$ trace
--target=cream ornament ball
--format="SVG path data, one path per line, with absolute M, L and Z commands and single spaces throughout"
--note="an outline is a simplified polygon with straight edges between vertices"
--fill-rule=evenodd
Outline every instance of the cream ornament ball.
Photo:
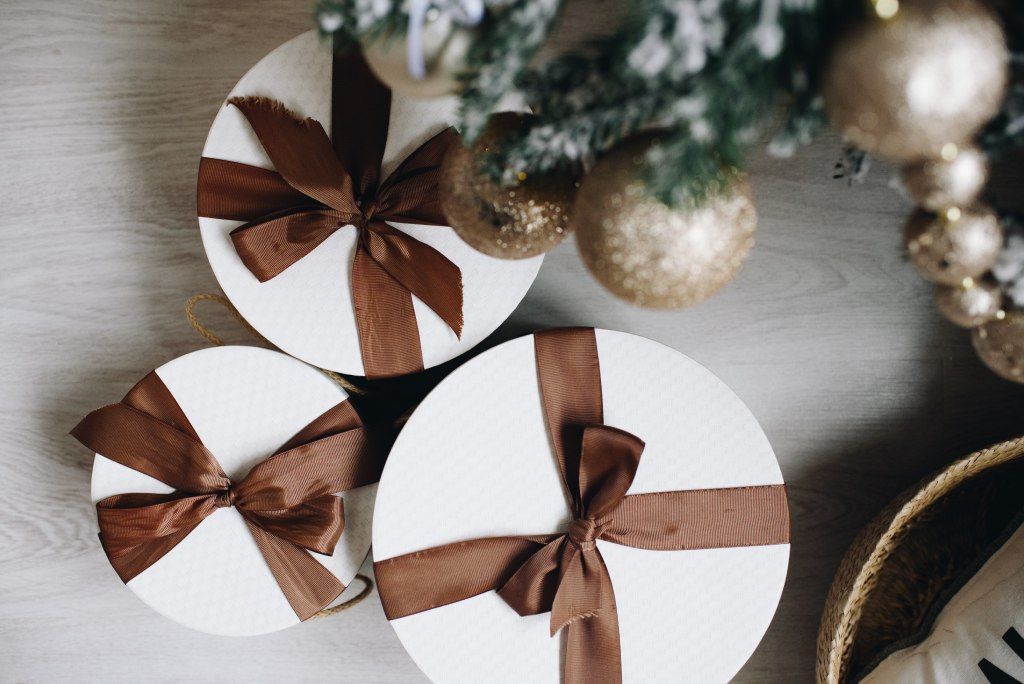
M 497 150 L 505 136 L 526 129 L 534 117 L 512 112 L 502 112 L 491 116 L 484 132 L 470 149 L 460 145 L 450 149 L 443 163 L 439 185 L 440 200 L 447 219 L 457 234 L 474 249 L 490 256 L 507 259 L 523 259 L 543 254 L 562 242 L 569 231 L 569 216 L 576 187 L 575 176 L 564 170 L 522 177 L 514 186 L 506 187 L 492 179 L 482 168 L 483 156 Z
M 1002 292 L 997 283 L 986 281 L 978 282 L 968 278 L 965 283 L 955 286 L 937 286 L 935 297 L 937 308 L 945 318 L 956 325 L 966 328 L 974 328 L 998 317 L 1002 310 Z
M 977 200 L 988 179 L 988 165 L 986 156 L 974 146 L 961 149 L 951 143 L 943 147 L 940 158 L 916 163 L 902 168 L 901 179 L 909 197 L 917 204 L 930 211 L 937 212 L 953 207 L 971 206 Z
M 1014 311 L 972 330 L 972 343 L 979 357 L 987 367 L 1002 378 L 1019 383 L 1024 383 L 1024 312 Z
M 911 261 L 924 278 L 945 285 L 959 285 L 967 278 L 977 278 L 990 269 L 998 257 L 1003 242 L 1003 230 L 995 213 L 987 207 L 980 206 L 968 209 L 953 208 L 938 216 L 918 209 L 909 219 L 905 232 L 905 244 Z
M 900 163 L 939 158 L 944 145 L 965 143 L 998 112 L 1007 86 L 1009 54 L 1003 29 L 995 12 L 981 0 L 901 0 L 894 15 L 888 18 L 873 17 L 847 31 L 837 42 L 825 71 L 823 92 L 826 114 L 839 131 L 856 146 L 881 158 Z
M 734 176 L 730 184 L 694 207 L 671 208 L 648 193 L 642 177 L 644 159 L 648 150 L 659 142 L 656 135 L 648 134 L 626 140 L 601 159 L 583 179 L 572 210 L 571 221 L 583 261 L 596 279 L 616 296 L 639 306 L 662 309 L 676 309 L 699 303 L 717 292 L 735 277 L 753 246 L 757 215 L 748 185 L 742 177 Z
M 448 13 L 434 11 L 427 15 L 422 31 L 422 43 L 425 71 L 423 78 L 415 78 L 409 71 L 409 45 L 406 35 L 398 32 L 385 33 L 364 45 L 363 51 L 366 61 L 380 80 L 395 92 L 409 97 L 427 99 L 458 93 L 462 86 L 458 76 L 467 70 L 467 56 L 475 35 L 475 29 L 461 25 Z

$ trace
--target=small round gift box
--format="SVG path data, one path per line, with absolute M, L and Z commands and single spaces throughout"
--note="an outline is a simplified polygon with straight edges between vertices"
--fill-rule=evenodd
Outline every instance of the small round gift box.
M 235 86 L 211 127 L 200 164 L 197 207 L 202 238 L 210 264 L 222 289 L 244 318 L 269 341 L 287 353 L 324 369 L 370 377 L 393 377 L 435 366 L 468 351 L 498 327 L 520 302 L 535 277 L 543 258 L 513 261 L 490 258 L 470 248 L 446 224 L 437 193 L 439 169 L 447 148 L 461 144 L 450 124 L 456 112 L 457 99 L 413 100 L 392 93 L 374 77 L 358 51 L 336 53 L 312 31 L 279 46 L 251 69 Z
M 445 379 L 414 412 L 395 443 L 379 485 L 373 535 L 376 578 L 385 613 L 409 653 L 428 677 L 437 682 L 725 682 L 735 675 L 759 643 L 774 614 L 784 584 L 789 556 L 789 517 L 784 482 L 773 451 L 754 417 L 733 392 L 704 368 L 674 350 L 640 337 L 602 329 L 552 329 L 508 342 L 478 356 Z
M 144 377 L 122 400 L 91 412 L 71 433 L 96 453 L 92 477 L 92 499 L 96 503 L 101 541 L 110 563 L 127 586 L 154 610 L 193 629 L 220 635 L 254 635 L 282 629 L 311 617 L 337 600 L 368 554 L 376 485 L 389 446 L 387 437 L 365 426 L 342 389 L 319 370 L 277 352 L 258 348 L 231 346 L 196 351 L 168 362 Z

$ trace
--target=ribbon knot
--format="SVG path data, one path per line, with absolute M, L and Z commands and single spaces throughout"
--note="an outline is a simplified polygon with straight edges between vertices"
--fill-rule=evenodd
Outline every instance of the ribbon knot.
M 233 488 L 230 485 L 227 489 L 217 494 L 214 501 L 215 508 L 225 508 L 235 506 L 235 493 Z
M 376 201 L 372 201 L 366 208 L 361 208 L 359 215 L 359 219 L 361 223 L 358 227 L 363 228 L 368 228 L 373 220 L 375 215 L 379 209 L 379 205 Z
M 413 152 L 387 178 L 380 182 L 392 93 L 375 78 L 357 50 L 334 58 L 331 139 L 319 121 L 297 116 L 278 101 L 260 97 L 234 97 L 227 102 L 242 112 L 274 166 L 274 170 L 205 157 L 200 162 L 197 203 L 199 216 L 244 222 L 229 234 L 236 251 L 246 268 L 262 283 L 275 278 L 345 226 L 354 225 L 360 232 L 351 272 L 351 288 L 365 376 L 390 377 L 416 372 L 424 368 L 412 296 L 416 296 L 461 338 L 463 323 L 462 270 L 437 250 L 386 223 L 447 225 L 438 195 L 439 170 L 446 152 L 458 139 L 453 128 L 444 129 Z
M 574 520 L 570 523 L 568 537 L 576 547 L 582 551 L 586 551 L 595 548 L 596 542 L 600 535 L 600 529 L 597 521 L 592 518 L 579 518 Z
M 567 426 L 565 438 L 577 444 L 578 461 L 574 478 L 571 470 L 563 470 L 565 490 L 573 509 L 583 513 L 571 521 L 568 532 L 552 539 L 528 558 L 499 590 L 499 595 L 522 616 L 551 611 L 550 631 L 552 636 L 571 623 L 615 612 L 615 602 L 611 581 L 596 542 L 614 521 L 614 513 L 622 501 L 635 475 L 644 446 L 643 441 L 626 431 L 600 424 L 583 426 Z M 572 452 L 562 452 L 571 457 Z

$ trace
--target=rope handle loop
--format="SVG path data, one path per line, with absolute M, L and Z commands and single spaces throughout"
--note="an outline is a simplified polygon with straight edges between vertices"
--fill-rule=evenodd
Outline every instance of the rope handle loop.
M 259 333 L 240 313 L 226 296 L 215 293 L 200 293 L 188 298 L 185 307 L 186 318 L 193 329 L 202 337 L 214 346 L 221 346 L 225 344 L 223 339 L 208 328 L 199 318 L 195 310 L 198 303 L 206 301 L 217 303 L 227 310 L 244 329 L 259 342 L 280 352 L 280 350 Z M 350 395 L 365 395 L 367 391 L 358 387 L 336 372 L 321 368 L 319 370 L 329 377 Z
M 368 576 L 361 574 L 357 574 L 354 579 L 362 582 L 363 587 L 357 595 L 337 605 L 326 608 L 313 615 L 310 619 L 316 619 L 329 617 L 349 609 L 361 602 L 370 594 L 374 586 L 373 582 Z

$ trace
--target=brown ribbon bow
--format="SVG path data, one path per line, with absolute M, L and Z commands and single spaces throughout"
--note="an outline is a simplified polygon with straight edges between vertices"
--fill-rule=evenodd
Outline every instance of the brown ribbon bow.
M 423 359 L 412 296 L 418 297 L 461 338 L 463 299 L 461 269 L 437 250 L 388 225 L 385 221 L 431 225 L 446 225 L 436 189 L 445 152 L 458 138 L 452 127 L 440 132 L 411 154 L 383 183 L 379 183 L 391 103 L 391 92 L 375 78 L 357 50 L 334 58 L 332 94 L 332 141 L 317 120 L 299 118 L 277 101 L 254 96 L 228 100 L 245 115 L 273 164 L 276 171 L 203 156 L 200 163 L 197 200 L 199 216 L 247 222 L 229 234 L 240 258 L 261 283 L 273 278 L 304 257 L 335 232 L 351 224 L 360 232 L 350 278 L 365 376 L 390 377 L 423 370 Z
M 111 564 L 126 583 L 162 558 L 216 509 L 233 505 L 242 516 L 289 603 L 301 620 L 306 620 L 334 600 L 346 587 L 308 552 L 332 555 L 345 526 L 343 499 L 333 494 L 378 482 L 388 448 L 369 435 L 349 401 L 339 403 L 308 424 L 274 454 L 252 468 L 242 481 L 232 484 L 212 453 L 206 448 L 171 393 L 154 371 L 147 375 L 121 401 L 90 412 L 70 434 L 96 453 L 158 480 L 175 489 L 171 494 L 129 493 L 110 496 L 97 503 L 100 538 Z
M 593 329 L 557 329 L 535 334 L 536 361 L 542 398 L 554 452 L 573 517 L 566 533 L 485 538 L 440 546 L 376 562 L 375 573 L 385 613 L 392 620 L 457 602 L 494 589 L 520 616 L 551 612 L 551 634 L 563 630 L 566 640 L 563 680 L 568 684 L 619 683 L 622 678 L 618 624 L 612 580 L 595 541 L 600 540 L 648 550 L 705 549 L 788 543 L 789 517 L 784 484 L 627 495 L 640 462 L 644 442 L 625 431 L 603 425 L 603 407 L 596 339 Z

